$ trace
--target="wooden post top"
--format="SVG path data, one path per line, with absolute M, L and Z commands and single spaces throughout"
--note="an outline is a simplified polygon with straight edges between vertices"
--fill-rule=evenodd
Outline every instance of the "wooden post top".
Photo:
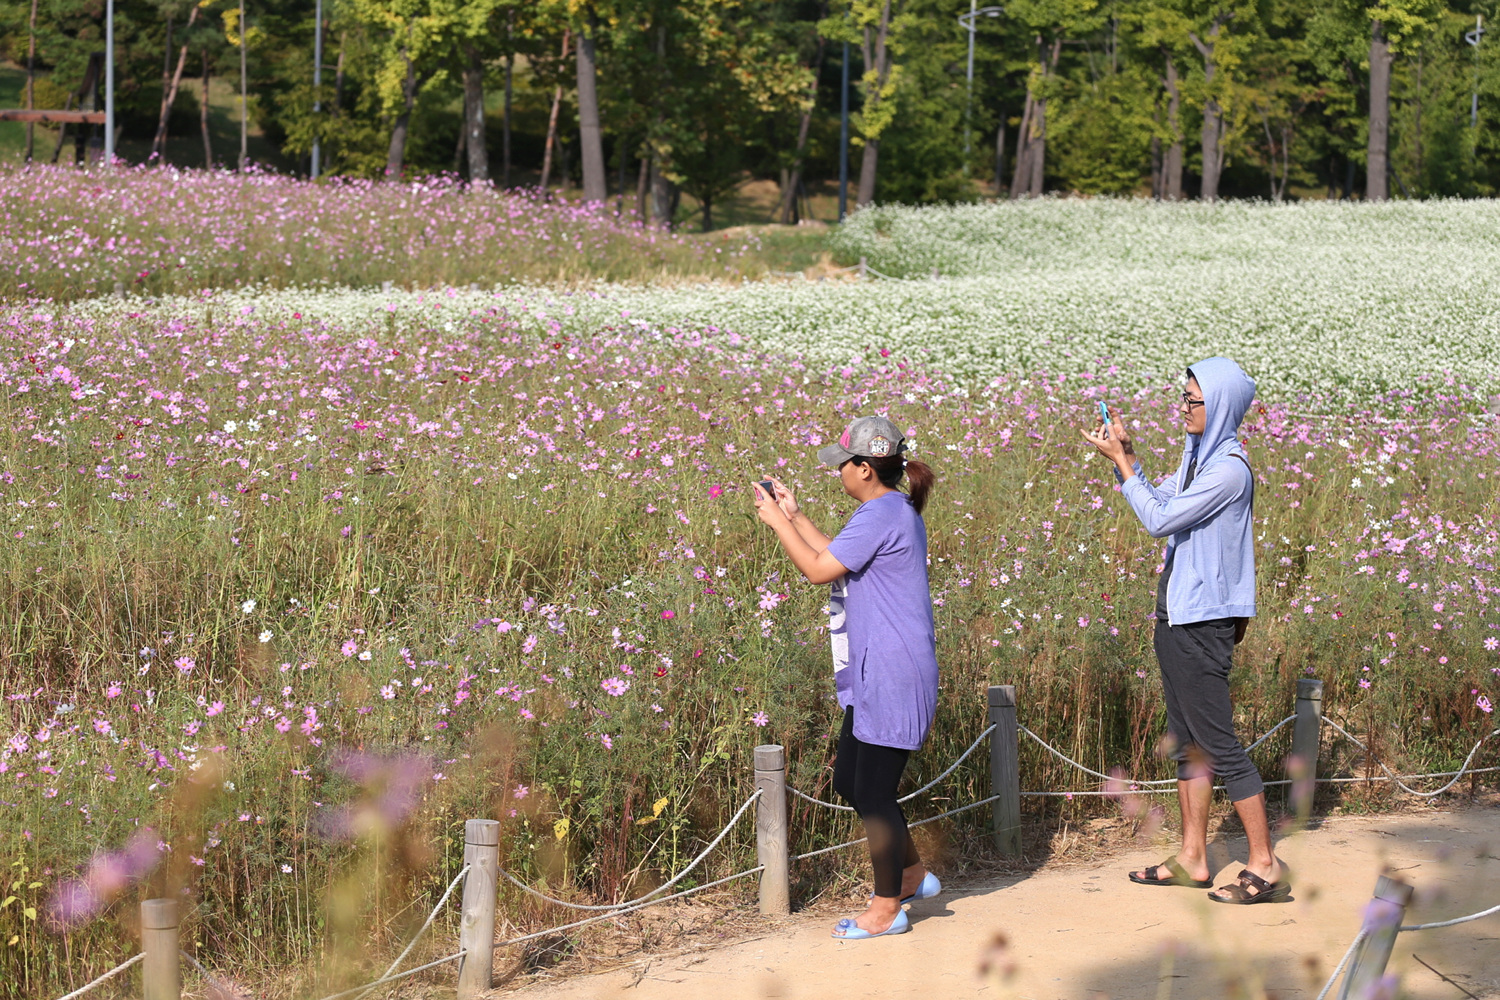
M 1391 903 L 1403 908 L 1409 904 L 1413 896 L 1414 890 L 1412 886 L 1393 876 L 1383 875 L 1378 877 L 1374 894 L 1374 898 Z
M 177 928 L 179 924 L 178 903 L 173 899 L 152 899 L 141 902 L 142 928 L 156 930 Z
M 1324 681 L 1312 678 L 1300 678 L 1297 682 L 1297 693 L 1296 697 L 1300 700 L 1309 700 L 1322 701 Z
M 754 748 L 754 766 L 756 771 L 773 771 L 785 769 L 785 754 L 784 747 L 780 745 L 761 745 Z
M 988 703 L 990 707 L 1016 707 L 1016 689 L 1014 685 L 990 685 L 988 689 Z
M 478 846 L 496 846 L 499 842 L 499 821 L 490 819 L 468 819 L 465 826 L 465 840 L 467 844 Z

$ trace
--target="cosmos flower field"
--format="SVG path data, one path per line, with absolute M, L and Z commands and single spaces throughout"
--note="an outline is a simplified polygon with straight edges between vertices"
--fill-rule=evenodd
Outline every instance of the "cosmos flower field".
M 14 294 L 0 306 L 1 498 L 0 857 L 13 875 L 0 915 L 0 995 L 61 994 L 133 953 L 132 906 L 144 893 L 181 893 L 196 954 L 213 969 L 265 970 L 257 996 L 350 985 L 415 924 L 461 863 L 463 819 L 500 818 L 504 866 L 523 879 L 587 902 L 634 896 L 682 867 L 751 792 L 751 747 L 786 744 L 795 785 L 825 797 L 835 718 L 820 589 L 799 581 L 751 512 L 748 482 L 770 471 L 795 486 L 814 519 L 833 530 L 852 509 L 812 453 L 858 413 L 888 411 L 939 476 L 928 519 L 943 687 L 938 726 L 908 780 L 935 776 L 985 727 L 984 686 L 1016 683 L 1025 725 L 1080 761 L 1150 779 L 1170 773 L 1154 752 L 1162 714 L 1148 624 L 1160 554 L 1114 495 L 1113 476 L 1076 438 L 1102 398 L 1127 415 L 1149 474 L 1168 473 L 1181 447 L 1171 400 L 1202 333 L 1162 331 L 1155 354 L 1135 360 L 1053 349 L 1046 368 L 997 363 L 978 338 L 966 363 L 960 336 L 937 352 L 872 323 L 858 337 L 776 334 L 757 310 L 810 300 L 795 282 L 689 287 L 334 289 L 310 261 L 300 286 L 63 300 Z M 1243 431 L 1258 477 L 1260 611 L 1234 676 L 1242 733 L 1255 736 L 1289 713 L 1298 677 L 1326 680 L 1326 710 L 1400 768 L 1449 770 L 1493 727 L 1500 686 L 1496 425 L 1492 333 L 1456 342 L 1451 370 L 1389 345 L 1400 375 L 1322 383 L 1269 377 Z M 795 851 L 846 839 L 850 821 L 793 805 Z M 913 818 L 988 794 L 983 762 L 960 769 Z M 1023 788 L 1084 789 L 1076 774 L 1023 747 Z M 898 313 L 915 282 L 822 288 Z M 753 864 L 753 835 L 744 825 L 703 870 L 703 880 Z M 1357 367 L 1315 339 L 1282 346 L 1316 374 Z M 514 927 L 545 928 L 562 917 L 506 889 L 501 906 Z M 983 850 L 979 813 L 938 830 L 934 850 Z M 833 854 L 800 866 L 794 877 L 813 887 L 847 876 L 859 859 Z M 1323 771 L 1363 775 L 1369 763 L 1348 744 L 1329 743 Z M 1257 753 L 1271 771 L 1288 748 L 1284 730 Z M 1101 802 L 1048 800 L 1053 811 L 1110 808 Z M 725 321 L 686 321 L 721 300 Z M 1493 744 L 1474 763 L 1500 764 Z

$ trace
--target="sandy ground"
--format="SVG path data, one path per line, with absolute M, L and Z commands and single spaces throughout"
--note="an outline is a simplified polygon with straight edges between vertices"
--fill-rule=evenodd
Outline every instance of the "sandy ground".
M 950 887 L 937 899 L 910 904 L 913 929 L 907 935 L 864 941 L 830 939 L 831 915 L 806 913 L 767 923 L 759 936 L 726 945 L 638 959 L 608 972 L 507 989 L 504 995 L 532 1000 L 607 1000 L 615 997 L 672 1000 L 823 1000 L 833 997 L 939 1000 L 970 997 L 1057 1000 L 1266 997 L 1314 998 L 1352 940 L 1379 873 L 1389 870 L 1414 885 L 1417 895 L 1405 923 L 1447 919 L 1500 904 L 1500 805 L 1461 810 L 1431 809 L 1385 817 L 1330 817 L 1278 844 L 1278 853 L 1293 869 L 1292 900 L 1244 907 L 1212 904 L 1199 889 L 1135 886 L 1124 877 L 1129 868 L 1156 862 L 1171 852 L 1153 844 L 1106 861 L 1043 868 L 1031 874 Z M 1388 971 L 1399 974 L 1402 996 L 1420 1000 L 1500 999 L 1500 914 L 1454 928 L 1401 934 Z M 1220 884 L 1233 878 L 1246 854 L 1242 837 L 1220 834 L 1211 846 Z

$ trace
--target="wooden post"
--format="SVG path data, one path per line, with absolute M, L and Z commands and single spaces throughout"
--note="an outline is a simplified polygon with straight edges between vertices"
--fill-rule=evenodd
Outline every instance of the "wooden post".
M 459 947 L 465 952 L 459 963 L 457 995 L 462 1000 L 466 1000 L 492 988 L 495 921 L 496 917 L 499 822 L 494 820 L 471 819 L 466 822 L 464 862 L 469 866 L 464 883 Z
M 754 771 L 755 787 L 762 793 L 756 805 L 757 862 L 765 867 L 760 876 L 759 893 L 759 906 L 761 914 L 783 916 L 790 914 L 788 819 L 784 748 L 780 745 L 760 745 L 754 749 Z
M 1310 678 L 1300 678 L 1297 683 L 1294 729 L 1289 775 L 1294 780 L 1290 800 L 1296 813 L 1303 816 L 1310 811 L 1314 794 L 1320 743 L 1322 711 L 1323 681 Z M 1306 787 L 1306 802 L 1296 801 L 1299 787 Z
M 869 269 L 866 257 L 862 256 L 859 259 L 858 268 L 858 272 L 861 279 L 867 279 Z
M 991 793 L 1000 797 L 992 806 L 995 842 L 1000 854 L 1014 856 L 1021 854 L 1021 829 L 1018 748 L 1018 732 L 1016 712 L 1015 689 L 1014 685 L 993 685 L 988 688 L 989 721 L 997 727 L 990 737 Z
M 1355 952 L 1338 996 L 1339 1000 L 1364 1000 L 1384 974 L 1407 906 L 1413 897 L 1413 888 L 1399 879 L 1384 875 L 1378 877 L 1373 898 L 1366 910 L 1363 929 L 1367 936 Z
M 140 905 L 142 948 L 144 955 L 142 964 L 143 1000 L 180 1000 L 181 988 L 178 902 L 172 899 L 154 899 L 143 901 Z

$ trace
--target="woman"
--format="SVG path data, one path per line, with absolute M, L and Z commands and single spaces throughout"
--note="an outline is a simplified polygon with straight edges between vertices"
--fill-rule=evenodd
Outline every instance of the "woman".
M 910 927 L 902 902 L 938 895 L 941 883 L 923 866 L 895 793 L 909 754 L 921 746 L 931 726 L 936 706 L 938 673 L 922 511 L 933 481 L 932 470 L 921 462 L 904 460 L 905 442 L 895 425 L 881 416 L 856 418 L 837 442 L 818 451 L 819 461 L 838 470 L 845 492 L 861 504 L 833 540 L 822 534 L 800 509 L 790 489 L 772 479 L 774 497 L 754 486 L 757 515 L 774 529 L 792 564 L 815 585 L 843 580 L 847 668 L 838 670 L 836 688 L 844 712 L 834 772 L 834 789 L 852 804 L 865 823 L 876 888 L 867 909 L 856 918 L 840 920 L 832 935 L 837 938 L 860 939 L 907 932 Z M 896 489 L 904 475 L 910 482 L 910 495 Z
M 1121 492 L 1151 537 L 1168 539 L 1158 583 L 1154 645 L 1162 677 L 1182 818 L 1182 846 L 1174 857 L 1129 874 L 1130 881 L 1146 886 L 1212 887 L 1207 855 L 1207 822 L 1214 777 L 1221 779 L 1246 831 L 1249 861 L 1232 882 L 1208 894 L 1213 902 L 1244 905 L 1272 901 L 1289 895 L 1290 883 L 1273 849 L 1261 776 L 1235 733 L 1229 683 L 1234 648 L 1247 620 L 1256 614 L 1253 524 L 1254 478 L 1236 433 L 1256 393 L 1255 383 L 1233 360 L 1214 356 L 1190 367 L 1179 407 L 1187 437 L 1177 472 L 1154 486 L 1143 476 L 1130 436 L 1118 414 L 1082 436 L 1115 465 Z

